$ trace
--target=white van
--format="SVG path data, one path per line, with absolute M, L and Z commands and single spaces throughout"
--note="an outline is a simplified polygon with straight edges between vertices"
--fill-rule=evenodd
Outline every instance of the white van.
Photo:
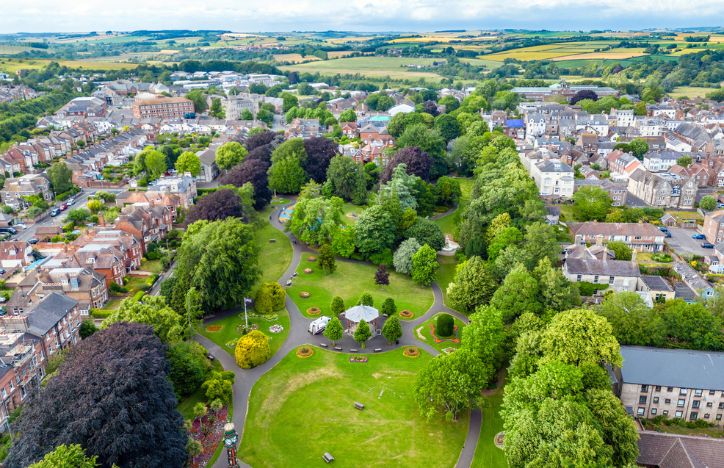
M 310 323 L 308 328 L 308 332 L 314 335 L 318 334 L 323 332 L 331 318 L 327 316 L 321 316 Z

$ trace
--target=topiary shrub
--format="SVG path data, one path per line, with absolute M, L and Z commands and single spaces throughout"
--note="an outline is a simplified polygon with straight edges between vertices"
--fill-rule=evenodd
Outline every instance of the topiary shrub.
M 392 298 L 387 298 L 383 303 L 380 311 L 383 315 L 387 315 L 389 317 L 395 314 L 396 314 L 397 310 L 396 304 Z
M 436 319 L 436 334 L 441 337 L 448 337 L 453 334 L 454 326 L 454 319 L 451 315 L 447 314 L 440 314 Z
M 265 362 L 271 357 L 271 353 L 269 345 L 269 338 L 263 333 L 257 330 L 253 330 L 239 339 L 236 344 L 235 351 L 235 359 L 239 367 L 246 369 L 255 367 Z
M 360 305 L 373 306 L 373 300 L 372 296 L 368 293 L 363 293 L 360 298 L 358 304 Z

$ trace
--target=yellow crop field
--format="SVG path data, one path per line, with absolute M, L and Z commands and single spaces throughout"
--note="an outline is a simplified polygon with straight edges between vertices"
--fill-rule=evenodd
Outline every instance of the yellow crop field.
M 613 49 L 603 52 L 596 52 L 576 54 L 553 58 L 552 61 L 580 60 L 597 59 L 624 59 L 642 56 L 647 54 L 643 50 L 643 48 L 629 48 L 625 49 Z
M 291 53 L 287 54 L 277 54 L 273 56 L 276 62 L 299 63 L 304 63 L 313 61 L 317 61 L 321 60 L 320 58 L 315 56 L 309 55 L 303 56 L 298 53 Z
M 331 51 L 327 53 L 329 58 L 332 59 L 336 59 L 346 57 L 355 52 L 353 51 Z

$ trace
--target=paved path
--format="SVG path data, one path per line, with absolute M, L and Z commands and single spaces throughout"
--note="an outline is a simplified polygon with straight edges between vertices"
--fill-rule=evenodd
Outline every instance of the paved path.
M 233 406 L 234 410 L 233 421 L 239 435 L 239 440 L 242 441 L 250 394 L 255 383 L 291 351 L 305 343 L 319 344 L 326 341 L 324 337 L 308 335 L 308 323 L 312 320 L 305 317 L 291 298 L 287 294 L 286 305 L 290 319 L 290 327 L 289 334 L 285 342 L 269 361 L 252 369 L 240 369 L 230 354 L 207 338 L 200 335 L 195 335 L 195 340 L 205 346 L 220 362 L 226 370 L 231 370 L 235 375 L 233 390 Z M 462 314 L 447 307 L 444 303 L 442 291 L 437 284 L 433 282 L 432 287 L 434 298 L 433 304 L 422 316 L 410 321 L 401 321 L 403 328 L 403 334 L 398 344 L 388 345 L 382 337 L 376 337 L 371 340 L 366 350 L 359 351 L 368 353 L 373 352 L 374 348 L 380 347 L 386 350 L 402 346 L 413 345 L 425 350 L 433 356 L 438 355 L 439 351 L 416 338 L 415 329 L 437 312 L 444 311 L 452 314 L 467 323 L 468 319 Z M 481 420 L 480 410 L 474 410 L 471 414 L 469 430 L 456 467 L 467 468 L 471 464 L 480 430 Z M 285 232 L 292 244 L 293 252 L 291 263 L 278 282 L 283 285 L 291 278 L 299 265 L 302 256 L 312 252 L 294 238 L 293 234 Z M 278 221 L 278 214 L 286 205 L 274 209 L 269 222 L 277 229 L 284 232 L 284 225 Z M 222 453 L 213 466 L 219 468 L 227 468 L 226 454 Z M 212 320 L 230 314 L 237 314 L 237 309 L 215 315 Z M 240 465 L 244 467 L 249 466 L 240 460 Z

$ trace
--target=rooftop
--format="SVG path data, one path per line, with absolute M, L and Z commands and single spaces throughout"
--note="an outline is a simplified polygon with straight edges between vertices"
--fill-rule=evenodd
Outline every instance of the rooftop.
M 715 390 L 724 390 L 724 353 L 678 349 L 667 349 L 632 346 L 621 346 L 621 354 L 623 358 L 623 365 L 621 371 L 623 382 L 639 384 L 669 386 L 684 388 Z

